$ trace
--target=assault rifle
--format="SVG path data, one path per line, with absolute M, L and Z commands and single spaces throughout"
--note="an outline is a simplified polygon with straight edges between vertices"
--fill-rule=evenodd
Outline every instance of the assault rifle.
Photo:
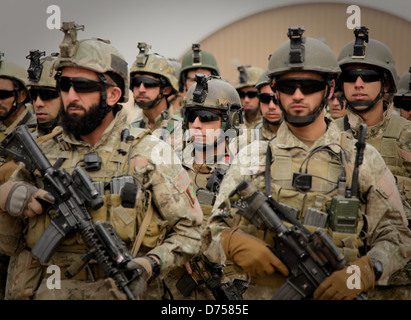
M 82 257 L 84 266 L 91 258 L 95 259 L 107 277 L 113 278 L 118 288 L 132 301 L 136 298 L 130 289 L 129 284 L 141 275 L 141 270 L 126 270 L 126 265 L 133 257 L 110 224 L 99 222 L 94 224 L 87 208 L 98 209 L 103 205 L 103 200 L 95 188 L 90 177 L 79 167 L 75 167 L 71 175 L 65 170 L 58 170 L 52 166 L 25 125 L 21 125 L 12 131 L 0 144 L 0 155 L 9 155 L 14 157 L 16 161 L 22 161 L 30 171 L 39 170 L 44 183 L 44 189 L 54 196 L 55 200 L 53 205 L 47 204 L 46 212 L 48 213 L 50 209 L 54 209 L 54 217 L 32 249 L 32 253 L 39 258 L 41 262 L 48 262 L 62 241 L 74 232 L 79 232 L 86 246 L 86 255 Z M 74 274 L 67 274 L 68 278 Z
M 258 228 L 265 226 L 271 231 L 275 232 L 273 253 L 286 265 L 290 272 L 284 284 L 277 290 L 272 299 L 277 300 L 298 300 L 311 297 L 316 289 L 332 272 L 343 268 L 346 262 L 343 255 L 327 235 L 320 229 L 311 234 L 301 223 L 293 225 L 289 228 L 283 223 L 278 214 L 283 217 L 287 217 L 287 213 L 280 203 L 262 193 L 246 179 L 237 186 L 229 195 L 233 207 L 239 208 L 238 213 L 247 219 Z

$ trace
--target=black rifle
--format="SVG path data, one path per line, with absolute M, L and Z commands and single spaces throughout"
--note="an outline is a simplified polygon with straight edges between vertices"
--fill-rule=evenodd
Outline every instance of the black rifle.
M 230 202 L 232 202 L 234 207 L 239 208 L 238 213 L 247 219 L 258 228 L 265 226 L 271 231 L 275 232 L 273 253 L 286 265 L 290 273 L 285 282 L 276 292 L 272 298 L 275 300 L 298 300 L 311 297 L 316 289 L 332 272 L 343 268 L 346 262 L 344 256 L 334 244 L 328 235 L 319 229 L 312 234 L 301 224 L 294 224 L 289 228 L 285 225 L 277 214 L 287 217 L 287 215 L 280 203 L 258 191 L 254 185 L 248 180 L 243 180 L 230 195 Z
M 48 204 L 47 212 L 53 208 L 55 216 L 34 246 L 31 252 L 43 262 L 48 262 L 62 241 L 73 232 L 79 232 L 85 244 L 87 254 L 84 259 L 84 265 L 92 258 L 96 260 L 106 276 L 113 278 L 119 290 L 125 293 L 129 300 L 136 299 L 128 285 L 141 274 L 141 270 L 126 270 L 126 264 L 134 258 L 108 222 L 94 224 L 87 208 L 98 209 L 103 205 L 103 200 L 95 188 L 90 177 L 79 167 L 75 167 L 71 175 L 65 170 L 57 170 L 50 163 L 36 142 L 26 126 L 22 125 L 13 130 L 0 144 L 0 155 L 9 155 L 14 156 L 16 160 L 24 162 L 28 170 L 33 171 L 38 170 L 42 177 L 45 190 L 54 196 L 56 202 L 52 205 Z

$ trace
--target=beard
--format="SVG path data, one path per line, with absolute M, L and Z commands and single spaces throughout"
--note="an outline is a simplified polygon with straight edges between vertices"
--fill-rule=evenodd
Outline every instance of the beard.
M 80 109 L 84 111 L 84 115 L 76 114 L 69 114 L 65 111 L 62 105 L 61 118 L 61 124 L 65 132 L 69 134 L 73 135 L 78 139 L 82 136 L 88 135 L 96 129 L 100 125 L 102 121 L 105 117 L 107 113 L 101 105 L 101 103 L 93 105 L 87 110 L 81 105 L 75 103 L 71 103 L 67 106 L 67 110 L 74 107 Z

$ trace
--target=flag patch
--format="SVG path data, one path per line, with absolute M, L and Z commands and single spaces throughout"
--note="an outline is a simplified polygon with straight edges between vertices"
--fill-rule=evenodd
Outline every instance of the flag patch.
M 191 207 L 194 207 L 196 200 L 196 196 L 190 183 L 184 193 L 187 197 Z

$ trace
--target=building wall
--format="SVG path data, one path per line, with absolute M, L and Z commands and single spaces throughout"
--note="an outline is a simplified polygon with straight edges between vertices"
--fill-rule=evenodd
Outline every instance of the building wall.
M 210 51 L 216 58 L 223 78 L 234 84 L 238 75 L 237 65 L 250 65 L 267 68 L 269 55 L 282 43 L 288 40 L 287 31 L 289 26 L 302 26 L 306 27 L 305 36 L 321 39 L 332 49 L 337 56 L 344 45 L 354 39 L 353 30 L 347 29 L 347 20 L 352 14 L 346 12 L 348 4 L 322 3 L 314 3 L 286 6 L 258 13 L 237 21 L 200 40 L 201 49 Z M 396 16 L 377 10 L 361 6 L 361 24 L 369 28 L 369 36 L 386 44 L 392 51 L 399 77 L 403 75 L 411 65 L 411 23 Z

